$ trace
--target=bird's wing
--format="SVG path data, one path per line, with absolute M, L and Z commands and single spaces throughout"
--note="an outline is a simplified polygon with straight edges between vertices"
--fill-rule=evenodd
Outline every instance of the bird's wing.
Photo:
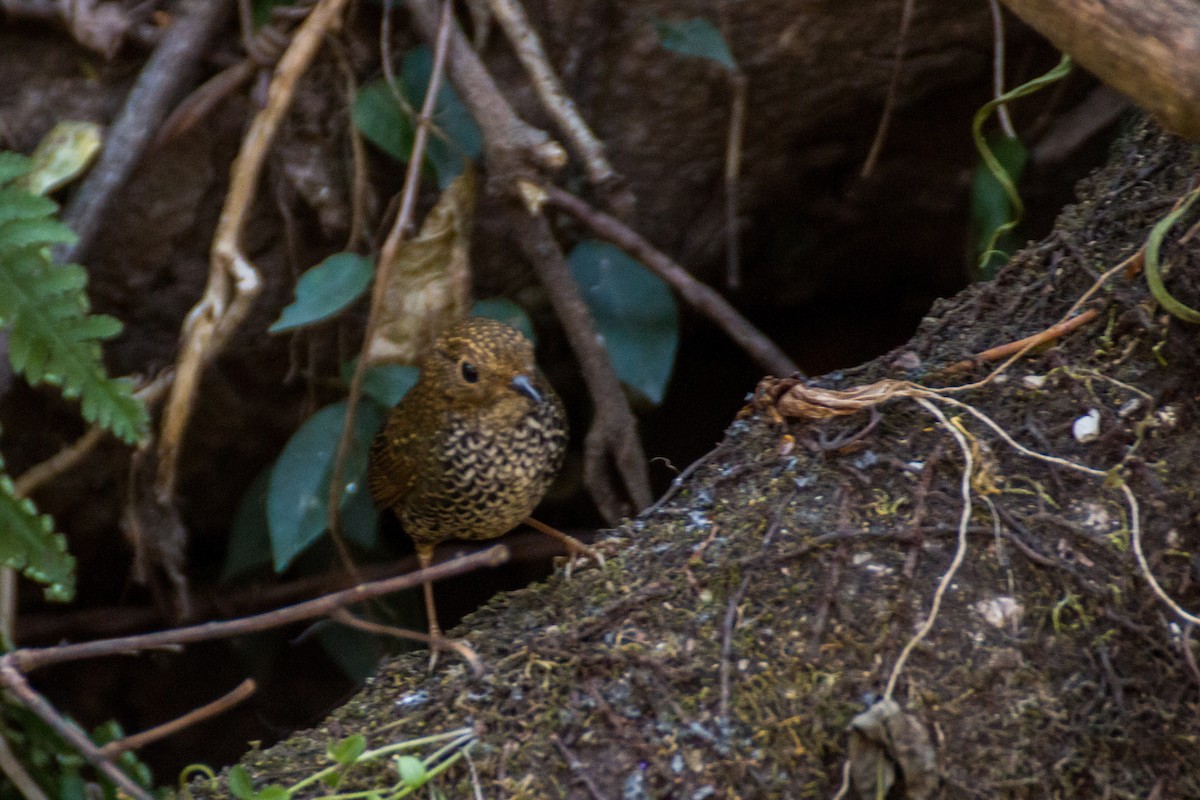
M 411 424 L 412 415 L 404 413 L 403 403 L 390 413 L 386 423 L 373 441 L 369 458 L 368 475 L 368 487 L 375 502 L 380 506 L 398 510 L 414 483 L 417 475 L 420 455 L 418 429 Z

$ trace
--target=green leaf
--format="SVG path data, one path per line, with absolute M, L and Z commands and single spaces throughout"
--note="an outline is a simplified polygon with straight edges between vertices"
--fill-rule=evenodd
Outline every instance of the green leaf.
M 531 321 L 522 307 L 507 298 L 498 297 L 476 301 L 471 310 L 471 315 L 489 318 L 502 322 L 520 331 L 527 337 L 536 344 L 536 339 Z
M 327 755 L 339 765 L 346 766 L 353 764 L 365 752 L 367 744 L 365 737 L 360 734 L 353 734 L 327 746 Z
M 679 319 L 675 300 L 667 286 L 640 263 L 610 244 L 586 239 L 573 249 L 568 259 L 571 271 L 582 290 L 617 375 L 624 383 L 641 393 L 653 404 L 661 403 L 672 371 L 679 338 Z
M 340 312 L 357 300 L 369 286 L 374 270 L 370 260 L 354 253 L 338 253 L 327 258 L 303 274 L 297 282 L 294 302 L 283 309 L 280 319 L 269 327 L 268 332 L 275 333 L 290 330 L 327 319 Z
M 445 137 L 435 134 L 428 139 L 426 158 L 434 168 L 440 189 L 445 189 L 463 171 L 465 160 L 475 160 L 482 152 L 482 135 L 474 120 L 450 83 L 442 80 L 434 108 L 433 121 L 435 128 Z M 405 55 L 401 71 L 401 82 L 412 107 L 417 110 L 422 106 L 432 72 L 432 51 L 422 44 Z
M 229 769 L 226 779 L 230 793 L 239 800 L 254 800 L 256 794 L 251 780 L 248 773 L 243 765 L 237 764 Z
M 1009 250 L 1016 245 L 1010 230 L 1017 220 L 1017 209 L 1012 205 L 1006 186 L 981 162 L 975 169 L 971 192 L 971 208 L 976 256 L 979 260 L 979 269 L 983 278 L 990 278 L 1009 256 Z M 991 149 L 1010 184 L 1015 185 L 1020 179 L 1027 161 L 1027 151 L 1019 140 L 1001 135 L 988 137 Z M 1004 235 L 1002 231 L 1009 231 L 1009 235 Z
M 684 55 L 705 58 L 715 62 L 731 71 L 737 71 L 737 66 L 723 36 L 706 18 L 694 18 L 682 21 L 656 21 L 655 26 L 661 44 L 665 49 Z
M 432 70 L 432 54 L 428 47 L 420 46 L 408 52 L 403 60 L 396 90 L 401 93 L 402 103 L 382 78 L 359 89 L 351 116 L 355 125 L 368 140 L 397 160 L 407 162 L 411 155 L 415 133 L 414 114 L 421 108 Z M 451 85 L 443 80 L 434 105 L 433 120 L 434 129 L 426 144 L 426 165 L 432 168 L 441 189 L 445 189 L 462 172 L 466 161 L 476 159 L 482 152 L 482 136 L 473 118 Z
M 231 527 L 225 560 L 220 579 L 223 583 L 233 581 L 271 564 L 271 544 L 268 530 L 267 499 L 272 469 L 268 468 L 259 473 L 242 495 Z
M 400 400 L 415 384 L 419 376 L 419 369 L 413 366 L 392 364 L 383 364 L 367 368 L 363 380 L 363 393 L 384 408 L 390 408 L 396 405 Z M 347 387 L 351 383 L 357 359 L 348 362 L 344 362 L 341 369 L 341 377 Z
M 296 556 L 316 541 L 326 529 L 330 476 L 332 464 L 344 423 L 346 403 L 341 401 L 319 411 L 307 420 L 290 439 L 272 470 L 267 501 L 268 525 L 276 572 L 282 572 Z M 354 432 L 344 471 L 346 483 L 341 496 L 342 509 L 355 494 L 367 494 L 365 479 L 369 449 L 374 434 L 382 425 L 383 415 L 380 409 L 370 402 L 360 404 L 356 415 Z
M 264 787 L 255 794 L 255 800 L 288 800 L 291 796 L 287 789 L 282 786 L 272 784 Z
M 360 88 L 355 99 L 352 116 L 354 124 L 366 139 L 399 161 L 407 161 L 412 151 L 414 132 L 413 123 L 384 80 L 380 79 Z
M 50 201 L 7 186 L 0 186 L 0 324 L 9 327 L 9 358 L 13 368 L 33 384 L 48 383 L 59 387 L 66 398 L 81 398 L 81 412 L 85 420 L 105 428 L 124 441 L 134 444 L 147 432 L 149 418 L 143 403 L 134 396 L 130 382 L 107 378 L 99 343 L 119 334 L 120 323 L 109 317 L 88 314 L 90 306 L 85 293 L 86 272 L 77 265 L 53 263 L 48 254 L 48 245 L 73 240 L 74 234 L 51 216 L 57 207 Z M 0 182 L 15 172 L 18 162 L 0 153 Z
M 0 189 L 0 224 L 20 219 L 49 218 L 58 211 L 58 206 L 54 201 L 42 196 L 32 194 L 26 190 L 10 186 Z
M 43 584 L 45 597 L 49 600 L 66 602 L 73 598 L 75 587 L 75 560 L 68 554 L 65 537 L 55 532 L 53 520 L 49 516 L 40 514 L 31 500 L 17 496 L 13 482 L 4 471 L 4 462 L 0 458 L 0 564 L 20 571 L 25 577 Z
M 29 158 L 13 152 L 3 151 L 0 155 L 0 184 L 5 184 L 29 172 L 32 167 L 32 162 Z
M 419 788 L 427 782 L 429 776 L 425 766 L 421 760 L 411 755 L 401 755 L 396 757 L 395 762 L 401 779 L 408 788 Z

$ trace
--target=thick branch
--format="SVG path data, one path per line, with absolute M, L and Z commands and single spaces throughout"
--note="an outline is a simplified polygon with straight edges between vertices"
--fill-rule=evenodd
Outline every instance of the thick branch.
M 1165 128 L 1179 135 L 1200 139 L 1200 5 L 1190 0 L 1003 0 L 1006 6 L 1080 64 L 1154 115 Z
M 520 164 L 529 163 L 541 170 L 552 170 L 562 167 L 566 160 L 566 152 L 543 131 L 527 123 L 517 115 L 455 22 L 451 24 L 448 64 L 451 78 L 476 121 L 480 123 L 489 163 L 498 177 L 518 169 Z M 409 0 L 407 5 L 422 36 L 432 43 L 437 38 L 441 8 L 436 0 Z
M 543 215 L 532 215 L 514 203 L 510 216 L 520 246 L 538 274 L 557 316 L 564 322 L 564 329 L 595 405 L 592 426 L 585 440 L 585 481 L 606 520 L 614 521 L 631 510 L 623 507 L 622 493 L 630 499 L 637 510 L 646 507 L 651 501 L 646 460 L 637 432 L 637 423 L 598 335 L 582 294 L 571 276 L 562 252 Z M 616 491 L 609 478 L 607 453 L 625 485 L 625 492 Z

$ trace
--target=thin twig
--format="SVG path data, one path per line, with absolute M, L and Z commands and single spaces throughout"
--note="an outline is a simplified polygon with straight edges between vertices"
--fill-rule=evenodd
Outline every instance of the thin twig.
M 206 623 L 152 633 L 43 648 L 22 648 L 0 656 L 0 663 L 27 672 L 53 664 L 102 656 L 113 655 L 233 637 L 275 628 L 295 622 L 326 616 L 338 609 L 376 597 L 419 586 L 428 581 L 435 581 L 462 574 L 483 566 L 496 566 L 507 560 L 509 552 L 505 545 L 497 545 L 476 554 L 437 564 L 427 569 L 357 586 L 287 607 L 238 619 Z
M 51 643 L 78 638 L 83 631 L 87 636 L 110 637 L 125 635 L 171 624 L 166 609 L 155 605 L 100 607 L 58 613 L 50 612 L 25 614 L 18 619 L 17 640 L 30 643 Z M 192 608 L 194 619 L 227 618 L 241 616 L 292 603 L 352 586 L 357 582 L 337 565 L 330 565 L 329 571 L 272 585 L 258 581 L 234 588 L 222 587 L 195 596 Z M 560 554 L 562 549 L 545 537 L 530 530 L 507 535 L 504 539 L 512 554 L 509 563 L 541 564 Z M 418 568 L 416 556 L 409 556 L 391 562 L 361 565 L 358 570 L 363 581 L 372 581 Z M 464 543 L 461 548 L 468 553 L 477 552 L 491 545 Z
M 1090 308 L 1075 316 L 1059 322 L 1037 333 L 1019 340 L 988 349 L 971 358 L 950 365 L 942 370 L 942 374 L 950 374 L 967 370 L 979 364 L 1001 360 L 1015 354 L 1023 354 L 1034 348 L 1052 340 L 1060 338 L 1095 319 L 1100 314 L 1096 308 Z
M 368 353 L 383 312 L 392 268 L 396 261 L 400 247 L 411 236 L 415 206 L 432 117 L 444 70 L 452 16 L 452 2 L 445 0 L 435 45 L 432 68 L 407 167 L 397 216 L 380 253 L 373 287 L 370 307 L 359 354 L 348 392 L 344 422 L 332 467 L 327 510 L 331 537 L 337 546 L 344 565 L 350 570 L 354 568 L 342 537 L 339 512 L 344 480 L 345 463 L 352 443 L 357 409 L 369 360 Z
M 66 446 L 49 458 L 29 468 L 14 480 L 14 490 L 17 495 L 27 497 L 42 486 L 81 462 L 106 435 L 106 431 L 98 426 L 94 426 L 78 439 Z
M 23 706 L 40 718 L 99 771 L 122 791 L 135 800 L 153 800 L 152 796 L 128 776 L 109 758 L 103 754 L 83 731 L 59 712 L 40 694 L 32 688 L 22 673 L 10 658 L 12 653 L 0 658 L 0 681 Z
M 732 648 L 732 639 L 738 616 L 738 608 L 744 598 L 749 584 L 750 574 L 746 574 L 742 579 L 737 590 L 730 598 L 722 624 L 719 672 L 719 692 L 718 719 L 728 723 L 731 696 Z
M 897 37 L 893 66 L 885 98 L 884 106 L 876 133 L 860 173 L 861 177 L 868 178 L 873 174 L 886 139 L 897 98 L 900 77 L 905 57 L 906 43 L 913 14 L 914 0 L 904 0 L 900 25 Z
M 622 216 L 632 212 L 635 200 L 623 179 L 613 168 L 605 155 L 603 145 L 584 121 L 571 97 L 565 91 L 557 75 L 551 66 L 538 34 L 533 28 L 519 0 L 488 0 L 488 4 L 513 47 L 518 59 L 526 71 L 541 102 L 582 162 L 590 182 L 597 188 L 609 207 Z
M 0 772 L 10 781 L 12 785 L 25 800 L 50 800 L 25 768 L 25 766 L 12 750 L 8 739 L 0 735 Z
M 211 36 L 224 22 L 230 9 L 229 2 L 214 0 L 187 0 L 180 5 L 174 22 L 163 37 L 146 63 L 129 94 L 122 111 L 109 130 L 104 148 L 97 163 L 64 212 L 63 220 L 78 236 L 77 241 L 60 253 L 62 261 L 82 260 L 103 223 L 110 218 L 109 211 L 112 203 L 129 178 L 183 86 L 192 78 Z
M 477 677 L 482 676 L 484 671 L 482 661 L 472 647 L 463 642 L 443 636 L 434 636 L 424 632 L 414 631 L 359 618 L 345 609 L 340 609 L 330 616 L 333 620 L 343 625 L 377 635 L 420 642 L 432 649 L 453 651 L 466 661 L 472 672 Z
M 928 615 L 918 630 L 908 641 L 897 658 L 890 673 L 883 696 L 884 701 L 892 701 L 896 683 L 911 653 L 929 633 L 936 622 L 944 595 L 963 561 L 967 552 L 968 530 L 973 507 L 971 499 L 971 482 L 974 471 L 974 461 L 970 447 L 962 431 L 951 423 L 939 409 L 927 398 L 917 397 L 917 401 L 954 437 L 963 455 L 964 465 L 960 488 L 963 503 L 959 524 L 957 549 L 949 567 L 943 575 L 934 594 Z
M 572 773 L 584 786 L 593 800 L 610 800 L 600 790 L 576 755 L 568 748 L 558 735 L 552 733 L 550 738 L 563 757 Z
M 778 376 L 803 375 L 793 361 L 761 331 L 742 315 L 714 289 L 699 281 L 680 265 L 619 220 L 598 210 L 571 193 L 550 185 L 546 189 L 548 201 L 569 213 L 585 224 L 597 235 L 624 250 L 646 266 L 680 295 L 683 300 L 717 325 L 756 362 L 761 369 Z
M 108 758 L 115 758 L 125 751 L 135 751 L 201 722 L 228 711 L 253 695 L 257 688 L 255 680 L 247 678 L 232 690 L 221 697 L 205 705 L 195 709 L 177 718 L 139 733 L 110 742 L 100 748 L 100 752 Z
M 741 274 L 738 217 L 738 192 L 741 167 L 746 112 L 747 78 L 739 69 L 729 72 L 729 81 L 732 93 L 724 172 L 726 253 L 727 259 L 727 285 L 732 291 L 741 287 Z
M 1005 92 L 1004 86 L 1005 70 L 1005 48 L 1003 18 L 998 0 L 988 0 L 992 18 L 993 28 L 993 96 L 999 99 Z M 1001 104 L 996 107 L 998 120 L 1002 130 L 1009 139 L 1016 139 L 1016 133 L 1009 114 L 1007 104 Z
M 641 512 L 640 516 L 646 518 L 658 511 L 678 493 L 688 479 L 700 468 L 728 450 L 726 443 L 722 443 L 690 464 L 673 479 L 665 492 L 650 506 Z
M 1193 625 L 1200 624 L 1200 618 L 1182 608 L 1161 586 L 1155 577 L 1145 556 L 1142 547 L 1139 505 L 1134 494 L 1127 483 L 1122 483 L 1120 488 L 1126 498 L 1130 512 L 1130 526 L 1132 547 L 1142 575 L 1151 588 L 1154 594 L 1182 619 Z
M 1185 661 L 1190 671 L 1193 681 L 1200 687 L 1200 667 L 1192 650 L 1192 633 L 1196 626 L 1191 622 L 1185 623 L 1183 633 L 1181 639 L 1181 647 Z

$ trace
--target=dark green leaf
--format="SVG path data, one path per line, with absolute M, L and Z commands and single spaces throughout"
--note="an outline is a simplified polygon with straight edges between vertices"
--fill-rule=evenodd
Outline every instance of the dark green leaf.
M 272 470 L 267 502 L 268 522 L 275 569 L 281 573 L 295 557 L 317 540 L 326 529 L 330 474 L 332 463 L 343 428 L 346 404 L 342 401 L 322 409 L 307 420 L 288 442 Z M 370 443 L 383 421 L 382 413 L 373 403 L 360 403 L 356 416 L 354 434 L 344 469 L 345 483 L 341 499 L 343 509 L 355 493 L 366 493 L 365 478 Z
M 272 469 L 268 468 L 259 473 L 242 495 L 230 531 L 225 561 L 221 576 L 221 581 L 232 581 L 271 564 L 271 544 L 268 530 L 267 499 Z
M 536 342 L 531 321 L 523 308 L 507 298 L 497 297 L 476 301 L 471 310 L 471 315 L 489 318 L 502 322 L 524 333 L 531 341 Z
M 407 161 L 411 154 L 414 134 L 413 123 L 384 80 L 380 79 L 360 88 L 356 97 L 352 114 L 353 123 L 369 141 L 399 161 Z
M 340 765 L 347 766 L 354 763 L 365 752 L 367 743 L 365 737 L 360 734 L 353 734 L 327 746 L 327 756 Z
M 271 333 L 286 331 L 324 320 L 342 311 L 360 297 L 369 285 L 374 271 L 371 261 L 359 255 L 351 253 L 338 253 L 329 257 L 303 274 L 297 282 L 294 302 L 283 309 L 282 316 L 267 330 Z
M 357 683 L 361 683 L 374 674 L 386 651 L 384 645 L 377 636 L 363 631 L 331 623 L 318 626 L 317 638 L 326 653 L 349 679 Z
M 702 17 L 681 21 L 657 21 L 655 25 L 661 44 L 666 49 L 684 55 L 705 58 L 719 64 L 731 71 L 737 70 L 736 63 L 721 33 L 707 20 Z
M 427 159 L 434 168 L 440 188 L 444 190 L 462 172 L 465 161 L 477 158 L 482 153 L 482 136 L 477 125 L 449 82 L 444 80 L 439 89 L 433 115 L 434 127 L 443 135 L 431 135 L 427 145 Z M 422 44 L 405 55 L 401 71 L 401 83 L 411 106 L 418 109 L 422 106 L 432 71 L 432 51 Z
M 983 256 L 990 247 L 991 252 L 979 264 L 984 277 L 990 277 L 1007 258 L 1007 250 L 1014 246 L 1013 237 L 1001 235 L 998 231 L 1007 230 L 1016 220 L 1016 210 L 1011 201 L 1006 186 L 982 163 L 975 168 L 971 192 L 971 208 L 977 258 Z M 1008 182 L 1015 186 L 1022 174 L 1027 160 L 1027 151 L 1019 140 L 1001 135 L 989 137 L 989 145 Z
M 1046 73 L 1010 90 L 988 102 L 975 112 L 972 122 L 972 136 L 984 165 L 1004 190 L 1012 209 L 1009 220 L 993 229 L 989 240 L 978 248 L 981 254 L 978 263 L 981 273 L 991 260 L 997 241 L 1016 226 L 1024 213 L 1023 203 L 1008 173 L 988 144 L 983 133 L 983 126 L 990 114 L 1001 105 L 1033 93 L 1063 78 L 1070 73 L 1072 63 L 1070 57 L 1064 54 L 1057 65 Z
M 364 375 L 363 393 L 384 408 L 392 408 L 415 384 L 420 373 L 416 366 L 385 364 L 376 366 L 368 367 Z M 341 373 L 343 382 L 349 387 L 357 360 L 343 363 Z
M 587 239 L 575 247 L 569 257 L 571 271 L 583 292 L 618 377 L 626 384 L 641 393 L 653 404 L 661 403 L 672 371 L 679 338 L 679 320 L 675 300 L 667 286 L 638 262 L 610 244 Z

